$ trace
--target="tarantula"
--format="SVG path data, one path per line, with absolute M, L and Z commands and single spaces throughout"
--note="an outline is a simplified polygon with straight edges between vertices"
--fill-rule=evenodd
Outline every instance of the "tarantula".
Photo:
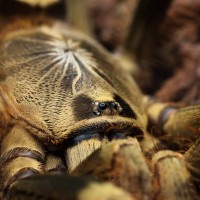
M 0 53 L 0 95 L 1 124 L 0 147 L 0 187 L 2 199 L 124 199 L 182 199 L 199 199 L 192 177 L 199 175 L 199 140 L 184 154 L 169 150 L 162 150 L 153 155 L 155 145 L 160 146 L 159 140 L 149 135 L 147 129 L 148 119 L 154 124 L 162 125 L 162 131 L 175 138 L 182 136 L 186 138 L 196 139 L 193 133 L 199 131 L 199 120 L 200 108 L 198 104 L 179 109 L 174 105 L 155 102 L 143 94 L 127 70 L 125 70 L 120 59 L 115 57 L 94 40 L 87 36 L 64 25 L 54 26 L 54 22 L 49 25 L 36 25 L 13 30 L 5 34 L 1 40 Z M 87 176 L 92 178 L 85 178 L 81 176 Z

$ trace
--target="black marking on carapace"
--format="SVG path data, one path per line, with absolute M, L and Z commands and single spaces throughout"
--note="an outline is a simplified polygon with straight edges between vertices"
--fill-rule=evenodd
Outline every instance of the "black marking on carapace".
M 74 110 L 73 110 L 75 118 L 79 121 L 80 120 L 93 118 L 96 116 L 93 113 L 92 108 L 92 104 L 93 100 L 89 97 L 85 95 L 82 94 L 78 96 L 74 99 L 73 104 L 73 106 Z
M 74 55 L 74 57 L 79 66 L 81 70 L 86 69 L 86 67 L 76 55 Z
M 42 55 L 49 56 L 50 53 L 56 53 L 56 51 L 54 50 L 50 50 L 48 51 L 44 51 L 34 52 L 28 53 L 22 56 L 27 57 L 28 57 L 28 58 L 32 56 L 33 57 L 34 56 L 38 56 Z
M 122 116 L 131 118 L 136 119 L 137 119 L 137 117 L 133 110 L 132 110 L 126 101 L 118 95 L 115 94 L 115 98 L 114 96 L 115 101 L 119 103 L 123 110 L 122 111 L 120 114 Z
M 62 82 L 61 86 L 62 88 L 66 93 L 66 95 L 70 93 L 72 93 L 72 87 L 73 81 L 77 75 L 77 73 L 74 69 L 73 71 L 73 67 L 74 63 L 70 62 L 68 64 L 68 68 L 65 74 L 63 80 L 62 78 Z M 63 64 L 66 65 L 66 64 L 67 63 Z M 64 66 L 63 67 L 64 69 Z

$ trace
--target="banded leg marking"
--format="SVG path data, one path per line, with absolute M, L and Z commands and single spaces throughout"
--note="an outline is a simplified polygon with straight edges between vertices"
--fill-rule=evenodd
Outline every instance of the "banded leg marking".
M 155 154 L 153 158 L 153 166 L 155 174 L 155 188 L 157 188 L 157 195 L 156 199 L 169 200 L 189 200 L 196 199 L 196 195 L 191 181 L 191 177 L 188 171 L 187 170 L 184 158 L 181 154 L 171 151 L 167 150 L 165 151 L 161 151 Z
M 1 177 L 0 188 L 1 190 L 9 187 L 12 183 L 18 179 L 27 177 L 36 173 L 41 173 L 43 172 L 43 168 L 42 164 L 44 160 L 45 155 L 43 150 L 41 147 L 31 135 L 30 133 L 23 128 L 19 126 L 15 126 L 2 140 L 2 144 L 0 154 L 0 165 Z

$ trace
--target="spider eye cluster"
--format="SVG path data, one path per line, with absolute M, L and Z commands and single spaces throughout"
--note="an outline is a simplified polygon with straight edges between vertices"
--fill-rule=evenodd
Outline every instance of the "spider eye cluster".
M 115 101 L 110 101 L 106 102 L 93 102 L 92 105 L 93 109 L 93 113 L 96 115 L 100 115 L 105 113 L 109 113 L 120 114 L 122 111 L 122 109 L 119 103 Z

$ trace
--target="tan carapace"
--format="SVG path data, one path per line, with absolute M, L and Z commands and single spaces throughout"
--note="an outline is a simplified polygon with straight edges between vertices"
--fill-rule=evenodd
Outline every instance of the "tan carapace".
M 76 154 L 70 147 L 85 139 L 89 139 L 93 141 L 90 148 L 99 148 L 101 141 L 110 140 L 114 137 L 121 137 L 142 135 L 146 128 L 146 117 L 141 106 L 141 93 L 136 85 L 129 75 L 124 72 L 118 61 L 99 45 L 94 41 L 85 37 L 78 33 L 65 30 L 63 31 L 55 30 L 45 27 L 28 30 L 17 31 L 7 36 L 4 42 L 1 46 L 0 57 L 0 71 L 1 75 L 0 86 L 2 109 L 2 115 L 7 123 L 6 133 L 2 136 L 1 157 L 1 165 L 4 165 L 4 171 L 1 175 L 1 189 L 6 188 L 16 179 L 36 173 L 41 173 L 56 168 L 67 166 L 70 172 L 78 165 L 80 161 L 76 161 Z M 60 162 L 60 158 L 50 155 L 59 151 L 65 157 L 64 162 Z M 85 150 L 86 158 L 88 153 Z

